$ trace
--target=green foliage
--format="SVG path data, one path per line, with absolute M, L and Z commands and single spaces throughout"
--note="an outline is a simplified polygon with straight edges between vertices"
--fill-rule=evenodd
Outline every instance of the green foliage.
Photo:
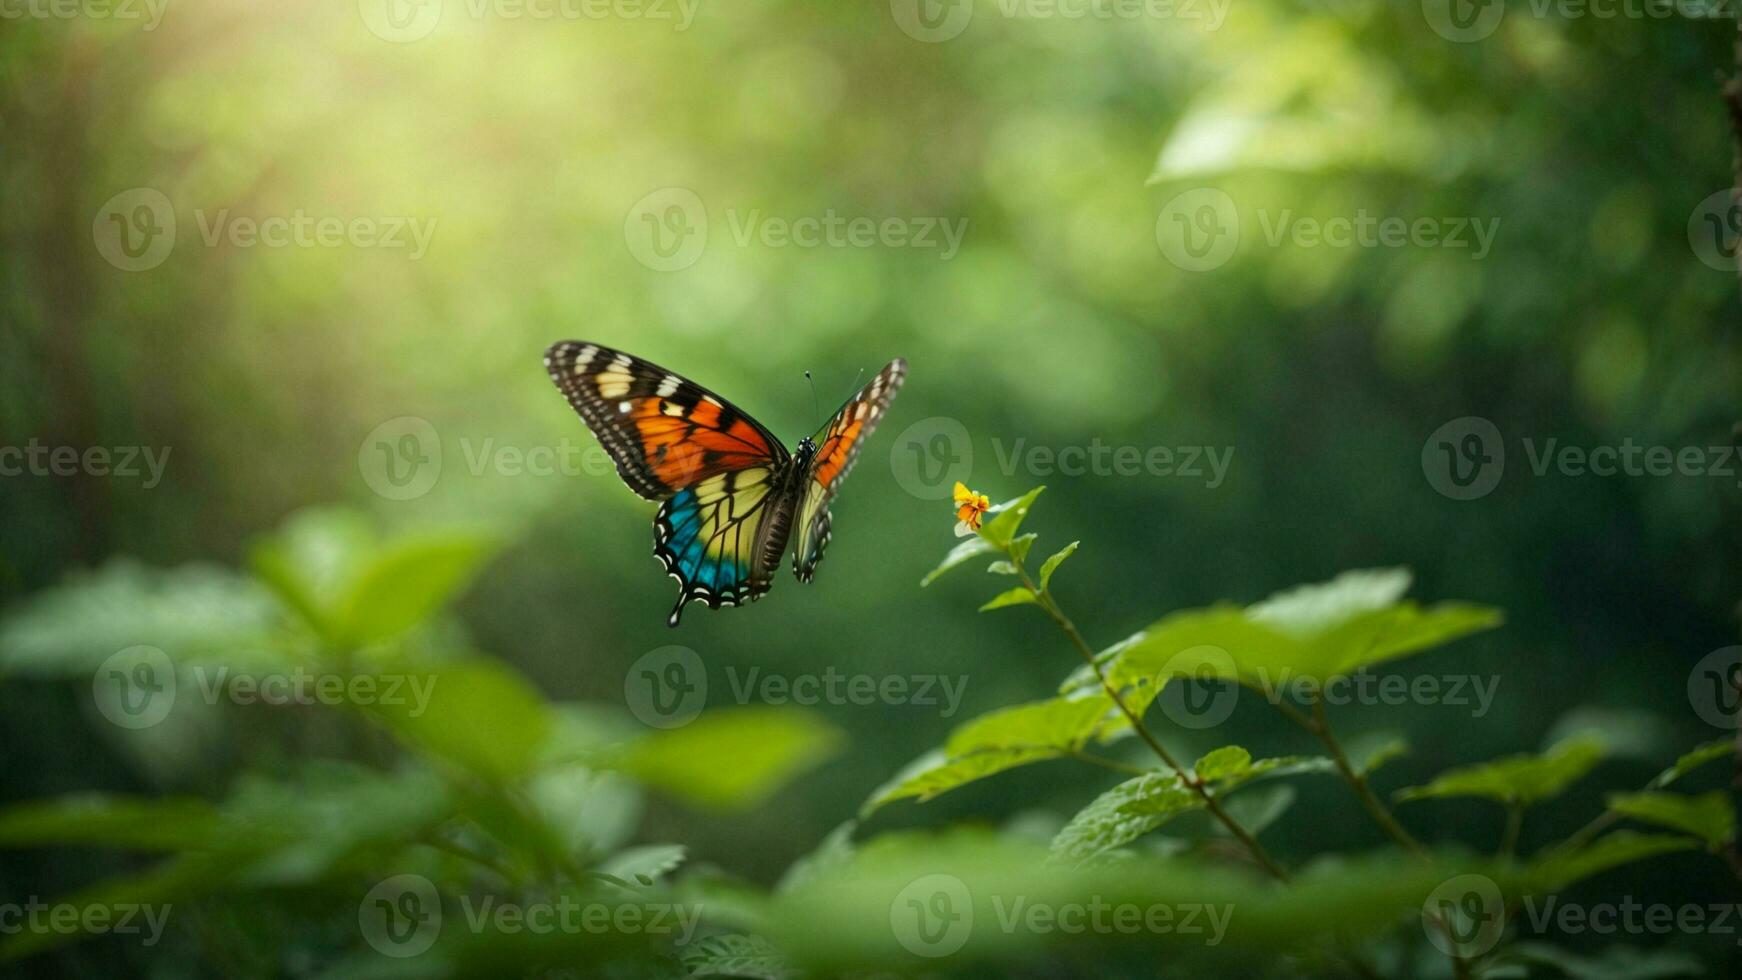
M 623 771 L 641 781 L 697 806 L 720 809 L 750 809 L 762 804 L 783 785 L 837 753 L 841 746 L 840 732 L 813 714 L 802 710 L 767 707 L 738 709 L 703 715 L 682 728 L 656 731 L 624 748 L 618 758 Z
M 1558 796 L 1600 762 L 1604 754 L 1604 746 L 1596 740 L 1582 738 L 1564 741 L 1541 754 L 1521 754 L 1443 773 L 1428 785 L 1400 790 L 1396 795 L 1400 801 L 1463 796 L 1483 797 L 1507 804 L 1529 805 Z
M 1695 796 L 1661 792 L 1643 792 L 1609 795 L 1608 811 L 1622 816 L 1691 834 L 1699 838 L 1714 850 L 1735 839 L 1735 816 L 1733 804 L 1728 795 L 1719 790 Z

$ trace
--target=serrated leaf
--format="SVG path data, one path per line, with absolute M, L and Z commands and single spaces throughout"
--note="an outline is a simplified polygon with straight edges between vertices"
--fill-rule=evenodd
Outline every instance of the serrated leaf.
M 981 606 L 978 611 L 984 612 L 1021 604 L 1033 604 L 1038 601 L 1037 595 L 1025 586 L 1018 586 L 1001 593 Z
M 1199 758 L 1192 768 L 1200 780 L 1212 782 L 1245 774 L 1252 769 L 1252 758 L 1249 752 L 1240 746 L 1229 745 L 1213 750 Z
M 1698 768 L 1710 762 L 1730 756 L 1736 751 L 1736 742 L 1730 738 L 1720 738 L 1701 745 L 1683 755 L 1670 767 L 1658 775 L 1652 782 L 1652 788 L 1663 788 Z
M 1054 838 L 1050 848 L 1051 860 L 1071 865 L 1080 865 L 1107 851 L 1123 846 L 1159 827 L 1178 815 L 1205 806 L 1203 798 L 1187 786 L 1174 774 L 1153 773 L 1133 778 L 1105 792 L 1077 814 Z
M 996 548 L 1002 550 L 1009 546 L 1017 534 L 1033 503 L 1045 487 L 1039 486 L 1020 497 L 992 508 L 990 519 L 985 522 L 980 531 L 980 536 Z
M 1695 849 L 1700 842 L 1690 837 L 1664 834 L 1642 834 L 1629 831 L 1615 831 L 1574 852 L 1556 851 L 1532 863 L 1527 873 L 1535 891 L 1554 891 L 1607 870 L 1657 855 Z
M 1663 792 L 1643 792 L 1609 795 L 1608 810 L 1619 815 L 1692 834 L 1704 840 L 1710 848 L 1716 849 L 1733 838 L 1735 830 L 1734 810 L 1729 795 L 1721 791 L 1713 791 L 1698 796 Z
M 994 562 L 988 566 L 987 571 L 992 574 L 1009 575 L 1014 575 L 1018 574 L 1018 570 L 1012 562 L 1003 560 Z
M 1471 796 L 1487 798 L 1503 803 L 1529 805 L 1556 796 L 1588 772 L 1604 757 L 1604 746 L 1596 740 L 1579 738 L 1566 741 L 1541 754 L 1521 754 L 1447 771 L 1425 786 L 1411 787 L 1397 792 L 1396 799 L 1407 802 L 1420 799 Z
M 594 870 L 613 876 L 635 885 L 652 885 L 666 874 L 680 866 L 687 856 L 687 849 L 684 845 L 672 844 L 657 844 L 631 847 L 618 852 L 599 864 Z
M 785 872 L 775 887 L 775 893 L 783 893 L 802 886 L 817 876 L 827 874 L 850 861 L 854 853 L 852 837 L 858 826 L 858 820 L 848 820 L 839 825 L 827 835 L 813 851 L 794 862 Z
M 1049 586 L 1050 580 L 1054 573 L 1061 564 L 1076 551 L 1080 543 L 1079 541 L 1073 541 L 1049 557 L 1042 565 L 1039 571 L 1039 585 L 1044 592 Z
M 629 746 L 622 756 L 623 769 L 635 778 L 686 801 L 706 808 L 738 810 L 756 807 L 789 782 L 837 753 L 845 742 L 842 733 L 819 716 L 801 709 L 767 706 L 705 712 L 684 727 L 654 732 Z
M 1224 605 L 1172 614 L 1120 644 L 1111 673 L 1117 684 L 1161 676 L 1220 676 L 1266 692 L 1301 679 L 1321 683 L 1495 626 L 1501 621 L 1498 610 L 1452 603 L 1426 608 L 1398 599 L 1410 580 L 1403 570 L 1351 571 L 1327 583 L 1296 588 L 1248 608 Z
M 690 978 L 715 976 L 749 978 L 753 980 L 789 980 L 798 974 L 786 958 L 768 941 L 757 936 L 737 934 L 725 934 L 695 940 L 681 948 L 680 959 Z
M 946 572 L 976 557 L 996 552 L 998 548 L 981 536 L 973 536 L 965 539 L 955 546 L 945 557 L 942 562 L 922 579 L 920 585 L 923 589 Z
M 912 798 L 923 802 L 949 790 L 1016 767 L 1055 758 L 1080 749 L 1108 726 L 1117 709 L 1103 693 L 1085 697 L 1048 699 L 995 710 L 964 723 L 952 732 L 942 749 L 921 756 L 870 795 L 860 814 L 866 816 L 895 799 Z

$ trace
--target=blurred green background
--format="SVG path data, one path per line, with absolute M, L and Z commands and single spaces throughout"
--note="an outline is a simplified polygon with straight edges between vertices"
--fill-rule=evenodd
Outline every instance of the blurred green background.
M 351 504 L 390 528 L 482 522 L 513 538 L 458 606 L 476 646 L 513 662 L 554 699 L 622 702 L 627 668 L 650 649 L 682 643 L 708 663 L 711 703 L 733 700 L 728 671 L 966 677 L 959 714 L 921 705 L 820 705 L 851 747 L 759 811 L 716 818 L 652 803 L 644 836 L 689 842 L 695 858 L 765 883 L 852 813 L 870 789 L 974 713 L 1049 694 L 1075 661 L 1037 614 L 973 614 L 994 584 L 963 573 L 920 592 L 916 582 L 952 543 L 947 480 L 916 469 L 915 445 L 959 421 L 957 476 L 997 500 L 1048 483 L 1032 525 L 1054 543 L 1084 541 L 1057 588 L 1092 643 L 1105 646 L 1171 609 L 1259 597 L 1354 566 L 1409 565 L 1417 596 L 1501 606 L 1508 624 L 1416 669 L 1500 677 L 1491 712 L 1450 705 L 1361 708 L 1350 729 L 1406 728 L 1416 749 L 1389 777 L 1405 786 L 1452 764 L 1538 745 L 1569 710 L 1594 705 L 1655 733 L 1653 761 L 1615 761 L 1614 783 L 1636 785 L 1683 745 L 1716 734 L 1688 709 L 1689 666 L 1736 639 L 1742 477 L 1534 475 L 1524 444 L 1728 447 L 1742 385 L 1737 276 L 1701 259 L 1735 238 L 1701 244 L 1703 202 L 1730 185 L 1733 142 L 1718 88 L 1736 25 L 1727 18 L 1571 18 L 1514 4 L 1485 37 L 1458 42 L 1434 30 L 1433 3 L 1231 1 L 1136 17 L 1006 16 L 1000 4 L 913 7 L 748 0 L 630 16 L 534 18 L 500 6 L 170 1 L 160 21 L 27 17 L 0 24 L 0 446 L 143 446 L 170 453 L 162 477 L 0 476 L 0 598 L 15 606 L 70 574 L 126 556 L 150 566 L 242 562 L 250 543 L 307 505 Z M 765 602 L 663 625 L 674 587 L 650 555 L 652 507 L 623 488 L 540 367 L 544 346 L 569 337 L 622 347 L 709 385 L 792 441 L 816 427 L 808 369 L 826 410 L 891 356 L 908 358 L 910 379 L 835 507 L 834 545 L 812 586 L 781 573 Z M 221 713 L 188 738 L 143 741 L 94 717 L 87 684 L 19 677 L 0 688 L 0 800 L 85 790 L 220 792 L 241 771 L 279 764 Z M 868 830 L 1073 810 L 1106 783 L 1091 769 L 1039 792 L 996 778 L 922 807 L 890 807 Z M 1046 473 L 1002 457 L 1025 446 L 1213 447 L 1234 453 L 1226 477 Z M 1319 222 L 1361 214 L 1497 224 L 1491 248 L 1334 246 L 1266 235 L 1282 217 Z M 801 247 L 740 234 L 746 221 L 844 217 L 965 222 L 959 250 L 886 244 Z M 1435 490 L 1422 459 L 1436 429 L 1467 415 L 1491 420 L 1505 440 L 1505 473 L 1491 494 L 1460 501 Z M 421 226 L 428 246 L 249 243 L 214 223 L 302 216 Z M 1214 269 L 1181 269 L 1169 203 L 1209 187 L 1237 208 L 1238 247 Z M 1302 787 L 1308 819 L 1278 828 L 1277 852 L 1377 843 L 1337 786 Z M 377 492 L 407 417 L 427 421 L 440 477 L 410 500 Z M 6 888 L 51 893 L 88 881 L 109 857 L 7 854 Z M 1425 837 L 1489 842 L 1500 818 L 1477 804 L 1428 803 L 1406 813 Z M 172 248 L 139 272 L 114 261 L 116 228 L 163 231 L 158 193 L 175 218 Z M 1243 702 L 1229 726 L 1276 754 L 1305 744 L 1262 705 Z M 581 472 L 538 475 L 487 462 L 492 452 L 571 446 Z M 648 257 L 650 220 L 704 243 L 670 270 Z M 1589 808 L 1527 826 L 1527 839 L 1578 827 Z M 1182 746 L 1213 747 L 1217 733 L 1176 732 Z

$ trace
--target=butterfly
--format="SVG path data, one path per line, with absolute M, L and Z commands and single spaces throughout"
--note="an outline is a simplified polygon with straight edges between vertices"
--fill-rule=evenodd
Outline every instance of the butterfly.
M 681 589 L 667 624 L 675 628 L 686 604 L 699 599 L 713 609 L 754 601 L 769 590 L 790 538 L 793 545 L 793 570 L 798 580 L 809 583 L 830 539 L 829 503 L 906 377 L 906 361 L 895 358 L 846 402 L 814 436 L 802 438 L 791 453 L 756 419 L 698 384 L 647 361 L 603 345 L 581 341 L 561 341 L 548 348 L 544 362 L 552 379 L 610 455 L 622 480 L 638 495 L 661 503 L 655 518 L 655 554 Z

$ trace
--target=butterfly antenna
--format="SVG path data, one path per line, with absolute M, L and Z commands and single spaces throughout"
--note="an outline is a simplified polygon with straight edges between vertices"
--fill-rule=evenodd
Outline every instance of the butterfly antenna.
M 803 373 L 810 387 L 813 398 L 813 426 L 820 428 L 821 424 L 820 413 L 820 404 L 818 401 L 813 377 L 810 371 L 807 370 Z

